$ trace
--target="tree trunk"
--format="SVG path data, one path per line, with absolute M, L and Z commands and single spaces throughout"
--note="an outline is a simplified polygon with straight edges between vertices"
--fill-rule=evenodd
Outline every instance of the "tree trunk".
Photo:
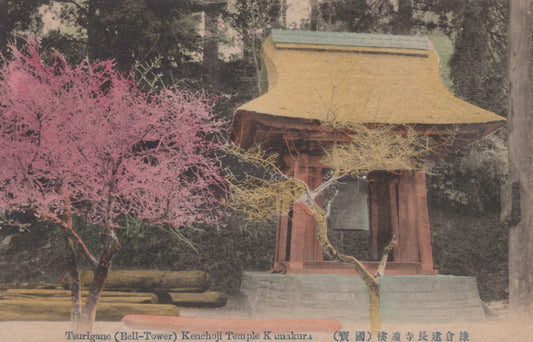
M 218 56 L 219 52 L 218 41 L 218 24 L 221 10 L 216 4 L 211 6 L 207 5 L 204 7 L 205 23 L 203 51 L 203 65 L 207 73 L 207 79 L 205 80 L 210 90 L 214 90 L 217 88 L 219 79 L 218 71 L 219 67 L 219 60 Z
M 95 62 L 97 53 L 96 50 L 99 45 L 98 40 L 98 35 L 94 32 L 93 28 L 97 27 L 98 19 L 96 15 L 97 0 L 88 0 L 87 7 L 87 45 L 88 57 L 90 62 Z
M 287 27 L 287 11 L 288 7 L 287 0 L 281 0 L 281 11 L 280 9 L 281 15 L 281 22 L 282 28 L 286 29 Z
M 71 297 L 72 303 L 71 320 L 74 325 L 78 324 L 80 320 L 81 316 L 81 284 L 80 275 L 78 271 L 76 258 L 75 256 L 74 243 L 70 239 L 66 237 L 66 243 L 67 273 L 67 277 L 70 290 Z
M 364 281 L 367 286 L 369 297 L 369 307 L 370 329 L 372 336 L 376 336 L 381 329 L 380 306 L 380 292 L 379 279 L 372 276 L 359 260 L 352 256 L 345 255 L 339 252 L 330 242 L 327 236 L 327 218 L 323 209 L 315 203 L 305 203 L 306 207 L 314 216 L 317 222 L 317 233 L 319 242 L 325 253 L 337 261 L 349 264 L 353 266 Z
M 82 313 L 81 324 L 82 331 L 87 331 L 92 332 L 92 330 L 96 316 L 97 306 L 110 268 L 113 258 L 120 249 L 122 245 L 118 241 L 116 243 L 105 247 L 98 264 L 94 272 L 94 277 L 89 289 L 89 292 L 85 306 Z
M 533 316 L 533 139 L 530 134 L 533 130 L 533 37 L 533 0 L 510 0 L 510 80 L 511 86 L 509 120 L 509 151 L 510 183 L 516 185 L 515 197 L 513 212 L 520 212 L 520 218 L 511 222 L 510 233 L 509 258 L 509 295 L 511 311 L 523 318 Z
M 318 0 L 311 0 L 310 5 L 311 5 L 310 22 L 310 30 L 313 31 L 317 31 L 318 29 L 318 19 L 319 15 Z
M 72 303 L 71 320 L 75 327 L 78 327 L 81 320 L 81 280 L 75 253 L 75 245 L 78 245 L 82 254 L 86 256 L 90 261 L 94 261 L 94 257 L 91 255 L 86 246 L 74 230 L 72 226 L 72 212 L 71 202 L 68 190 L 65 188 L 61 189 L 64 201 L 64 211 L 62 219 L 50 213 L 43 213 L 40 218 L 56 224 L 61 227 L 65 235 L 65 253 L 67 264 L 67 278 L 70 290 Z
M 260 58 L 260 50 L 257 45 L 257 37 L 256 35 L 252 35 L 251 40 L 251 48 L 254 65 L 255 71 L 257 91 L 259 95 L 263 95 L 262 80 L 262 64 Z

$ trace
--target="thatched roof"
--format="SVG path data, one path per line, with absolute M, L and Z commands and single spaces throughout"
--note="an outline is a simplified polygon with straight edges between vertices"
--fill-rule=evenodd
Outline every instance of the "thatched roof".
M 350 122 L 367 124 L 380 123 L 399 125 L 416 124 L 433 126 L 471 124 L 476 125 L 490 123 L 491 131 L 503 125 L 505 118 L 459 99 L 446 89 L 441 83 L 439 57 L 428 39 L 419 37 L 342 33 L 274 30 L 263 46 L 263 60 L 267 68 L 269 85 L 269 92 L 237 108 L 232 135 L 236 135 L 235 129 L 243 128 L 241 121 L 249 121 L 253 117 L 272 118 L 276 121 L 280 119 L 287 120 L 292 118 L 325 122 L 334 120 L 338 123 Z
M 322 32 L 288 31 L 275 30 L 263 46 L 263 57 L 268 71 L 269 89 L 267 93 L 241 106 L 238 110 L 281 116 L 314 119 L 325 121 L 335 118 L 342 122 L 408 124 L 418 123 L 431 124 L 472 123 L 499 121 L 503 118 L 457 98 L 444 87 L 440 79 L 438 55 L 425 38 L 354 34 L 341 34 Z

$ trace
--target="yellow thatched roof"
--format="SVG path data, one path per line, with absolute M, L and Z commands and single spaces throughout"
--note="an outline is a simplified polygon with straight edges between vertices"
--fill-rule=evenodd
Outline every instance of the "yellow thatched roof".
M 313 120 L 361 123 L 415 124 L 445 125 L 454 124 L 474 124 L 504 121 L 502 117 L 457 98 L 444 87 L 440 79 L 438 56 L 426 38 L 352 34 L 315 33 L 299 31 L 274 31 L 272 36 L 263 44 L 263 59 L 268 70 L 269 89 L 267 93 L 241 106 L 236 113 L 263 114 L 280 117 L 309 119 Z

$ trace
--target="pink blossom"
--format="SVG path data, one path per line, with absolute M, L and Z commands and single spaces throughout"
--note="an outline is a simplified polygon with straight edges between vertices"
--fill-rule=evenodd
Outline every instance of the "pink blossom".
M 70 195 L 74 212 L 86 218 L 89 222 L 116 225 L 118 217 L 128 214 L 157 223 L 178 227 L 200 221 L 210 222 L 220 193 L 224 186 L 217 160 L 212 157 L 213 151 L 219 147 L 214 139 L 221 128 L 221 123 L 215 120 L 211 108 L 211 99 L 204 94 L 184 92 L 174 88 L 148 93 L 140 91 L 130 79 L 114 71 L 110 61 L 94 64 L 84 62 L 72 68 L 57 54 L 51 66 L 44 65 L 39 56 L 38 44 L 31 41 L 25 53 L 13 47 L 13 59 L 4 63 L 0 69 L 0 211 L 29 208 L 58 215 L 65 209 L 60 189 L 66 189 Z

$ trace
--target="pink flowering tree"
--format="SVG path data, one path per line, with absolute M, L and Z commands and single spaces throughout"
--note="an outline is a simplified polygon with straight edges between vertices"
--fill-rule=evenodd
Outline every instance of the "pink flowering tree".
M 113 258 L 123 245 L 116 233 L 124 219 L 134 217 L 147 225 L 162 225 L 176 229 L 193 223 L 210 222 L 216 217 L 218 199 L 225 189 L 213 151 L 217 148 L 216 137 L 222 125 L 213 119 L 210 100 L 206 95 L 185 93 L 173 88 L 155 92 L 141 92 L 130 79 L 114 71 L 110 61 L 94 64 L 85 62 L 70 68 L 58 54 L 51 65 L 46 65 L 41 61 L 38 43 L 30 42 L 23 51 L 12 46 L 13 58 L 1 61 L 0 71 L 0 210 L 34 210 L 42 219 L 53 222 L 62 228 L 70 243 L 68 276 L 73 302 L 72 320 L 83 324 L 84 329 L 92 327 L 100 294 Z M 103 248 L 100 256 L 93 255 L 76 232 L 71 217 L 73 213 L 103 227 Z M 76 247 L 94 265 L 94 275 L 86 305 L 82 307 L 80 299 L 80 281 L 73 252 Z

